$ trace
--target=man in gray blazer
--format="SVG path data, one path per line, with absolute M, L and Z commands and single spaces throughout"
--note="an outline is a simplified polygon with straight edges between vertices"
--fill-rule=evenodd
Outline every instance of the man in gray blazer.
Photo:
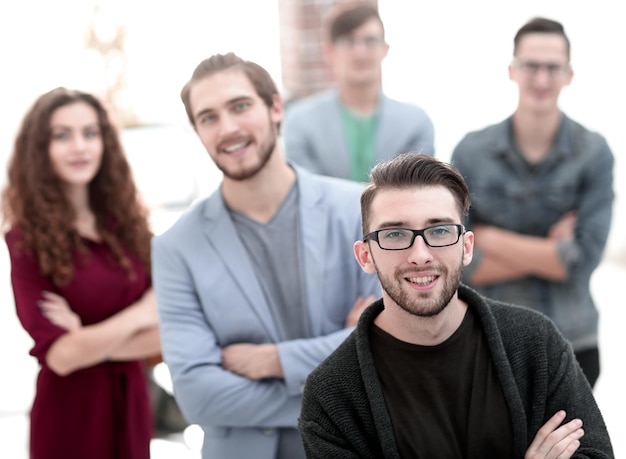
M 203 458 L 305 458 L 297 423 L 304 383 L 309 373 L 342 342 L 352 329 L 364 307 L 381 294 L 376 276 L 363 274 L 351 255 L 353 243 L 360 237 L 359 197 L 362 187 L 349 181 L 314 175 L 285 161 L 278 137 L 283 105 L 273 80 L 262 67 L 231 54 L 212 56 L 199 64 L 181 95 L 189 118 L 206 149 L 223 174 L 222 184 L 215 193 L 186 212 L 173 227 L 153 240 L 153 280 L 159 309 L 163 355 L 172 377 L 176 399 L 188 422 L 200 425 L 204 431 Z
M 422 108 L 386 97 L 381 90 L 381 65 L 389 47 L 385 40 L 383 23 L 376 8 L 369 3 L 339 3 L 329 14 L 324 35 L 324 50 L 335 80 L 336 87 L 292 103 L 286 111 L 283 129 L 287 158 L 315 173 L 367 182 L 370 169 L 375 164 L 401 153 L 413 151 L 434 155 L 434 130 L 432 121 Z

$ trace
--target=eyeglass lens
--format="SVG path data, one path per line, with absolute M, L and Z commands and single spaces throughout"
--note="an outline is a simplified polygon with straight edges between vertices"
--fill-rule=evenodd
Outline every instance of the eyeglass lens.
M 558 76 L 564 74 L 568 67 L 569 66 L 556 63 L 542 63 L 531 61 L 520 61 L 516 64 L 521 70 L 529 74 L 535 75 L 539 73 L 541 70 L 545 70 L 550 77 Z
M 336 42 L 337 45 L 348 48 L 353 48 L 358 45 L 362 45 L 368 49 L 372 49 L 378 46 L 383 43 L 383 38 L 378 36 L 367 36 L 360 38 L 349 36 L 345 36 L 337 39 Z
M 460 239 L 460 227 L 454 224 L 449 225 L 441 225 L 429 227 L 422 230 L 414 230 L 401 228 L 378 230 L 378 241 L 381 248 L 386 249 L 399 250 L 408 248 L 414 243 L 414 236 L 421 235 L 424 239 L 427 245 L 434 247 L 440 247 L 454 244 Z

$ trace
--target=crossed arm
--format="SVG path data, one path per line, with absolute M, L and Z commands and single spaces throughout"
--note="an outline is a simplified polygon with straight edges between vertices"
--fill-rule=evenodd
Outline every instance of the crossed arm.
M 525 459 L 568 459 L 577 451 L 580 445 L 580 440 L 584 435 L 584 431 L 582 428 L 582 421 L 579 419 L 574 419 L 565 424 L 562 424 L 567 412 L 561 410 L 551 417 L 539 430 L 525 454 Z
M 50 347 L 45 347 L 45 355 L 38 355 L 39 358 L 44 358 L 51 370 L 60 375 L 67 375 L 79 369 L 89 367 L 107 360 L 132 360 L 158 354 L 160 350 L 160 339 L 155 295 L 150 287 L 138 301 L 99 323 L 85 326 L 63 296 L 53 293 L 54 286 L 50 280 L 41 274 L 36 260 L 33 256 L 22 254 L 17 249 L 17 237 L 9 233 L 6 238 L 11 261 L 11 278 L 17 312 L 23 325 L 35 341 L 36 348 L 43 342 L 47 342 L 51 336 L 55 337 Z M 57 327 L 68 331 L 60 335 Z
M 524 459 L 570 459 L 580 447 L 580 440 L 584 435 L 581 419 L 575 419 L 563 424 L 566 415 L 566 411 L 560 410 L 551 417 L 541 428 L 537 433 L 529 447 L 525 452 Z M 319 424 L 312 422 L 301 422 L 300 426 L 305 442 L 308 459 L 326 459 L 330 458 L 357 459 L 364 456 L 353 450 L 349 442 L 344 441 L 337 432 L 328 432 Z
M 46 362 L 53 371 L 60 375 L 67 375 L 79 369 L 91 366 L 106 360 L 117 360 L 122 361 L 142 358 L 160 353 L 160 344 L 155 294 L 150 288 L 139 300 L 116 314 L 96 324 L 83 326 L 79 317 L 71 310 L 70 306 L 61 295 L 45 291 L 39 305 L 43 315 L 56 325 L 69 331 L 56 339 L 46 354 Z
M 252 380 L 258 380 L 272 377 L 283 378 L 284 374 L 280 359 L 278 348 L 277 344 L 260 344 L 238 343 L 227 346 L 222 349 L 222 364 L 223 368 L 236 374 Z M 356 325 L 360 316 L 364 309 L 376 299 L 373 295 L 366 297 L 359 297 L 355 302 L 346 320 L 345 327 L 349 328 Z
M 526 276 L 532 275 L 554 281 L 561 281 L 566 279 L 568 274 L 567 269 L 558 254 L 558 244 L 563 241 L 573 241 L 577 215 L 571 211 L 554 224 L 545 238 L 524 235 L 493 226 L 483 225 L 476 225 L 472 230 L 475 235 L 475 245 L 483 254 L 480 264 L 472 275 L 471 282 L 477 285 L 488 284 L 515 279 Z

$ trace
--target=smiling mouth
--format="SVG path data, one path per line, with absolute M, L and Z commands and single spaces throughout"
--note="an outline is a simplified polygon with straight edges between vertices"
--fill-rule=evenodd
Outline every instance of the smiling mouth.
M 226 152 L 224 153 L 230 154 L 241 150 L 247 147 L 251 144 L 251 141 L 244 141 L 233 144 L 227 147 L 222 148 L 221 151 Z
M 428 285 L 433 282 L 435 281 L 435 279 L 439 276 L 432 275 L 428 275 L 430 276 L 410 277 L 406 278 L 409 282 L 417 285 L 422 286 Z

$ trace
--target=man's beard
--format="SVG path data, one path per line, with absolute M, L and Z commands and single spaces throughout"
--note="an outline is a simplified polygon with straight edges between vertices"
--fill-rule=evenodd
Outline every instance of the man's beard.
M 377 274 L 380 282 L 383 289 L 398 306 L 407 312 L 415 316 L 424 317 L 433 317 L 439 314 L 446 308 L 457 291 L 460 283 L 463 269 L 463 261 L 461 260 L 459 267 L 450 274 L 445 267 L 438 270 L 439 279 L 445 279 L 442 292 L 440 296 L 435 298 L 432 291 L 426 292 L 422 292 L 415 290 L 409 292 L 400 285 L 405 282 L 405 276 L 400 272 L 395 272 L 395 279 L 391 279 L 382 275 L 377 268 Z M 414 269 L 410 273 L 415 273 Z
M 235 181 L 244 181 L 253 177 L 259 173 L 265 166 L 270 159 L 276 147 L 277 136 L 271 129 L 265 141 L 258 146 L 259 162 L 253 166 L 248 168 L 233 170 L 229 170 L 216 162 L 217 167 L 221 170 L 224 176 Z

